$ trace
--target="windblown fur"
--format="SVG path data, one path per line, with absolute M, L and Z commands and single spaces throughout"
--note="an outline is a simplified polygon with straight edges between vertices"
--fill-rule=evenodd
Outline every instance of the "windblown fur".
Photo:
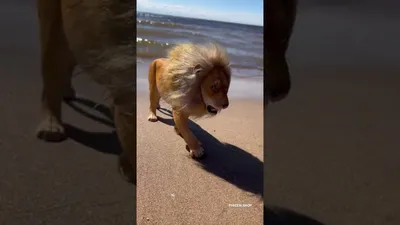
M 71 77 L 75 67 L 79 66 L 80 71 L 90 76 L 93 80 L 107 89 L 112 102 L 112 109 L 117 135 L 123 151 L 119 161 L 119 168 L 123 176 L 131 182 L 136 183 L 136 132 L 135 128 L 136 118 L 133 114 L 136 110 L 136 75 L 135 36 L 132 30 L 135 22 L 133 18 L 136 9 L 134 1 L 108 0 L 36 0 L 37 4 L 41 50 L 42 95 L 41 99 L 42 113 L 43 118 L 40 122 L 36 131 L 37 138 L 45 141 L 56 142 L 65 140 L 67 136 L 62 120 L 62 110 L 61 106 L 63 98 L 69 102 L 77 100 L 74 89 L 71 83 Z
M 170 88 L 163 97 L 165 101 L 173 106 L 180 108 L 186 107 L 200 95 L 201 96 L 200 86 L 203 79 L 208 73 L 211 70 L 215 67 L 222 67 L 230 80 L 231 72 L 229 65 L 229 61 L 225 50 L 216 44 L 212 43 L 202 45 L 198 45 L 190 43 L 186 43 L 184 44 L 179 44 L 169 51 L 167 60 L 168 60 L 166 71 L 161 82 L 171 82 Z

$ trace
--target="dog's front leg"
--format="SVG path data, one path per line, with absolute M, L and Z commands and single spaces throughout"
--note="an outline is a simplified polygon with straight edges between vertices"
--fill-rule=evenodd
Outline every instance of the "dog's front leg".
M 193 134 L 189 128 L 188 122 L 189 120 L 188 116 L 184 113 L 180 111 L 174 110 L 173 111 L 173 116 L 175 124 L 175 129 L 182 137 L 185 141 L 189 148 L 190 156 L 194 158 L 198 158 L 204 155 L 204 150 L 201 146 L 201 144 L 198 140 Z

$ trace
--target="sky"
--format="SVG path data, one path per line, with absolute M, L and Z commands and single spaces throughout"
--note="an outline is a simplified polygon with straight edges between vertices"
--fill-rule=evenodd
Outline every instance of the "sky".
M 263 0 L 137 0 L 137 11 L 154 13 L 177 16 L 212 20 L 255 25 L 263 26 Z

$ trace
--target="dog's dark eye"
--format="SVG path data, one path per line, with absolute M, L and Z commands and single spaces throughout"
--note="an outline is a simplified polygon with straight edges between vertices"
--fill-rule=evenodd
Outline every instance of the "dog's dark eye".
M 212 85 L 211 88 L 213 92 L 217 93 L 218 91 L 216 85 Z

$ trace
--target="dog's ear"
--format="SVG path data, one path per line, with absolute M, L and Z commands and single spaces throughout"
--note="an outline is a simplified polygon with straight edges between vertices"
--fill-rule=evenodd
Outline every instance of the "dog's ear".
M 203 69 L 201 65 L 199 64 L 198 64 L 194 66 L 193 69 L 194 74 L 196 74 L 200 73 Z

